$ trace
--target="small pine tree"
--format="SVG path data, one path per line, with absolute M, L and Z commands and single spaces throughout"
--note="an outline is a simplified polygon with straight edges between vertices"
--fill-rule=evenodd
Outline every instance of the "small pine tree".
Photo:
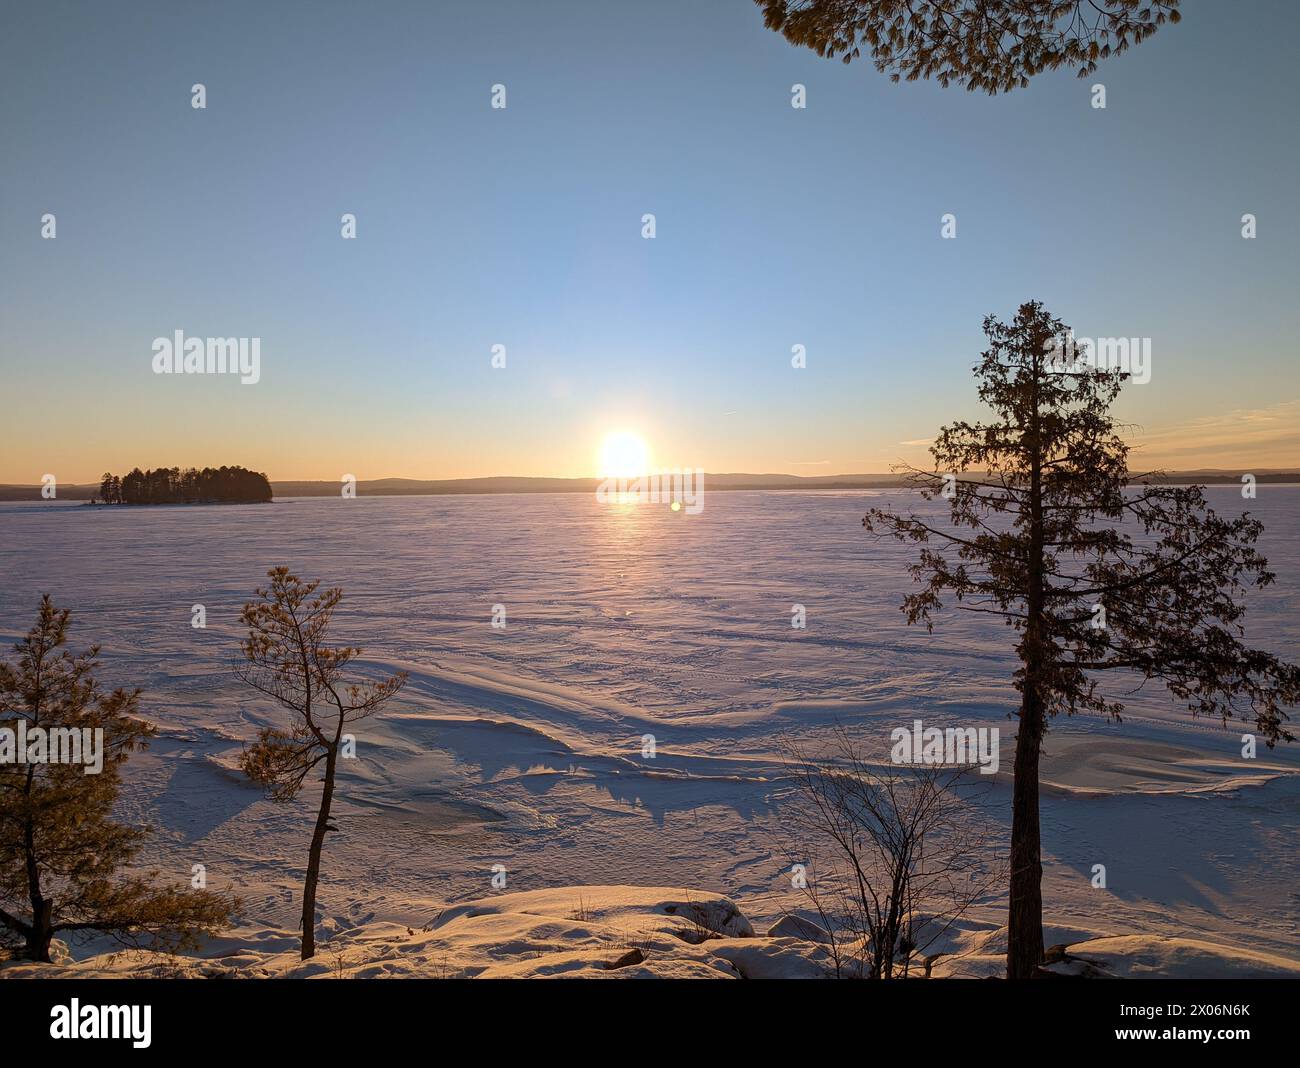
M 52 737 L 50 731 L 102 731 L 102 768 L 89 774 L 86 764 L 0 761 L 0 934 L 26 958 L 49 963 L 51 939 L 62 933 L 103 932 L 125 944 L 180 948 L 194 945 L 199 935 L 225 926 L 238 903 L 226 893 L 157 884 L 157 872 L 146 877 L 120 873 L 134 858 L 148 830 L 117 823 L 111 817 L 120 784 L 121 768 L 131 752 L 144 748 L 156 729 L 137 718 L 140 690 L 103 692 L 96 680 L 98 647 L 76 655 L 65 649 L 71 611 L 56 608 L 48 595 L 42 598 L 35 626 L 15 646 L 16 664 L 0 663 L 0 727 L 10 745 L 21 729 L 26 737 Z
M 356 647 L 327 647 L 327 631 L 343 592 L 337 586 L 315 594 L 320 580 L 305 583 L 283 566 L 268 571 L 269 587 L 256 590 L 256 600 L 246 603 L 240 616 L 249 633 L 241 645 L 246 661 L 239 669 L 240 677 L 259 692 L 274 699 L 293 716 L 288 731 L 266 727 L 244 752 L 240 765 L 249 777 L 264 786 L 272 800 L 288 802 L 298 795 L 308 774 L 319 765 L 323 785 L 304 883 L 301 957 L 313 957 L 315 905 L 325 834 L 337 828 L 329 821 L 341 746 L 346 725 L 373 715 L 404 686 L 407 676 L 403 671 L 377 683 L 345 684 L 343 671 L 362 651 Z

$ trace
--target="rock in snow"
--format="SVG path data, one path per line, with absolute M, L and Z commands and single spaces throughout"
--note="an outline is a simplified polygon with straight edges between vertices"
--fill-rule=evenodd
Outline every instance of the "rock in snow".
M 829 933 L 813 920 L 793 913 L 787 913 L 766 931 L 768 937 L 791 937 L 819 943 L 827 943 L 831 941 Z

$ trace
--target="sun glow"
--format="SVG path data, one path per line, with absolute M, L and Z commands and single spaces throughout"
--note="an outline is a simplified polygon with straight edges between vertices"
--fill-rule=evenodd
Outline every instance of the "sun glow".
M 649 448 L 644 440 L 636 434 L 628 432 L 618 432 L 607 435 L 601 445 L 599 460 L 601 477 L 610 478 L 636 478 L 648 474 L 650 463 Z

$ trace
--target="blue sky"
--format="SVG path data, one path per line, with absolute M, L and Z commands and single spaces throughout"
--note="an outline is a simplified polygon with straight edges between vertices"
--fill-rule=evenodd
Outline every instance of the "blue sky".
M 83 481 L 134 465 L 243 463 L 279 478 L 593 474 L 601 437 L 619 429 L 642 434 L 659 465 L 815 474 L 882 470 L 900 459 L 918 461 L 939 424 L 976 413 L 970 369 L 982 347 L 981 318 L 1038 298 L 1083 336 L 1150 336 L 1153 381 L 1130 389 L 1120 410 L 1164 467 L 1300 466 L 1297 281 L 1295 5 L 1277 0 L 1232 4 L 1185 0 L 1182 20 L 1082 80 L 1062 71 L 995 98 L 923 82 L 895 85 L 869 65 L 824 60 L 767 30 L 751 0 L 504 3 L 14 5 L 0 49 L 0 349 L 7 400 L 0 482 Z M 262 381 L 152 374 L 151 340 L 179 328 L 189 335 L 261 337 Z M 358 240 L 339 238 L 342 213 L 357 214 Z M 1258 216 L 1258 239 L 1240 238 L 1242 213 Z M 943 213 L 957 215 L 957 240 L 939 238 Z M 807 109 L 789 107 L 794 82 L 807 85 Z M 57 239 L 40 238 L 44 212 L 57 214 Z M 506 85 L 508 108 L 490 108 L 492 84 Z M 808 367 L 790 368 L 791 345 L 807 346 Z M 207 86 L 207 109 L 189 106 L 194 82 Z M 1107 109 L 1090 107 L 1092 83 L 1106 85 Z M 495 343 L 507 345 L 507 368 L 489 366 Z M 640 237 L 645 212 L 657 216 L 655 240 Z

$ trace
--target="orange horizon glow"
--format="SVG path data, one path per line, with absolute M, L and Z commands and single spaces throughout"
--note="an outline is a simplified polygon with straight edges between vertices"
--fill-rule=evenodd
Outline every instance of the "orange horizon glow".
M 5 446 L 0 484 L 39 486 L 44 475 L 53 474 L 61 485 L 97 484 L 105 470 L 121 474 L 134 468 L 238 465 L 264 473 L 273 481 L 337 481 L 346 473 L 365 481 L 394 478 L 432 481 L 497 477 L 536 478 L 595 478 L 646 473 L 652 463 L 663 467 L 700 468 L 712 474 L 856 475 L 887 474 L 896 463 L 928 468 L 931 458 L 920 417 L 908 417 L 902 433 L 887 437 L 868 426 L 798 425 L 789 435 L 763 432 L 763 419 L 739 419 L 702 428 L 634 417 L 573 428 L 538 442 L 497 430 L 434 438 L 397 426 L 347 437 L 300 435 L 293 426 L 269 424 L 223 431 L 192 421 L 184 427 L 163 419 L 115 431 L 111 443 L 97 421 L 69 418 L 61 436 L 18 433 Z M 1300 471 L 1300 401 L 1283 401 L 1262 409 L 1237 409 L 1180 422 L 1138 426 L 1128 434 L 1132 471 Z

